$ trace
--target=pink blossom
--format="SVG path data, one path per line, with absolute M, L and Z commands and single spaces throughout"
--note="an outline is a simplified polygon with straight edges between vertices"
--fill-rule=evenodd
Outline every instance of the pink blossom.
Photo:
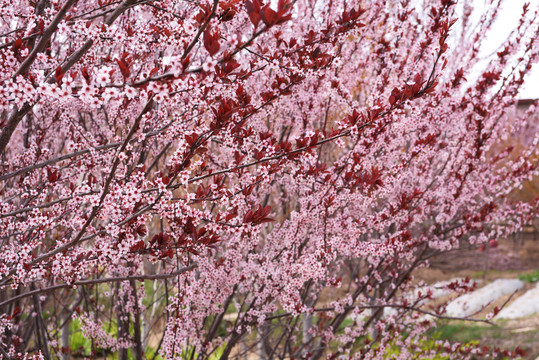
M 537 217 L 537 199 L 514 200 L 519 188 L 538 175 L 539 131 L 535 103 L 529 108 L 518 102 L 518 92 L 539 58 L 536 42 L 539 26 L 531 4 L 499 51 L 484 62 L 479 52 L 500 9 L 490 0 L 476 23 L 472 1 L 461 7 L 448 0 L 426 0 L 420 9 L 411 1 L 400 2 L 327 0 L 141 2 L 137 1 L 65 0 L 35 3 L 11 1 L 0 7 L 1 16 L 0 78 L 0 189 L 0 346 L 12 359 L 63 357 L 68 350 L 82 355 L 141 359 L 155 349 L 162 358 L 240 358 L 254 348 L 262 358 L 375 358 L 398 346 L 400 358 L 490 356 L 481 346 L 438 341 L 432 352 L 421 347 L 435 322 L 421 320 L 433 292 L 412 280 L 416 269 L 427 267 L 432 257 L 464 247 L 494 247 Z M 72 330 L 79 328 L 94 352 L 70 349 Z M 467 293 L 474 286 L 466 280 L 446 285 L 452 293 Z

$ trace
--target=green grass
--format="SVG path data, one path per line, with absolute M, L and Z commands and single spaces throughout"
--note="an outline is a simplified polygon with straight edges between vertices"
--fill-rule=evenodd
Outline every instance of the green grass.
M 493 277 L 500 277 L 504 274 L 513 274 L 519 271 L 515 270 L 503 270 L 489 269 L 485 272 L 484 270 L 473 272 L 470 276 L 471 279 L 481 279 L 484 277 L 483 276 L 492 278 Z
M 471 324 L 454 323 L 454 322 L 449 323 L 443 322 L 439 323 L 437 327 L 431 330 L 429 336 L 432 339 L 446 340 L 453 343 L 458 342 L 466 344 L 479 344 L 488 346 L 492 348 L 497 347 L 506 348 L 510 343 L 508 350 L 512 350 L 518 345 L 526 350 L 525 343 L 531 343 L 536 341 L 538 332 L 533 330 L 515 340 L 515 334 L 508 330 L 503 326 L 507 321 L 496 321 L 497 326 L 482 326 Z M 498 359 L 508 359 L 499 357 Z
M 70 330 L 71 334 L 70 339 L 70 346 L 72 353 L 77 354 L 81 354 L 84 356 L 89 356 L 91 353 L 91 340 L 85 337 L 82 332 L 81 325 L 80 321 L 76 319 L 71 321 L 70 326 Z
M 473 341 L 481 340 L 483 338 L 490 338 L 499 339 L 507 335 L 507 332 L 502 328 L 498 326 L 494 327 L 490 326 L 466 325 L 460 324 L 444 324 L 438 326 L 433 330 L 433 334 L 436 334 L 436 337 L 443 340 L 447 340 L 451 342 L 456 342 L 467 343 Z
M 538 282 L 539 280 L 539 270 L 535 270 L 534 272 L 520 275 L 517 277 L 522 281 L 533 283 Z

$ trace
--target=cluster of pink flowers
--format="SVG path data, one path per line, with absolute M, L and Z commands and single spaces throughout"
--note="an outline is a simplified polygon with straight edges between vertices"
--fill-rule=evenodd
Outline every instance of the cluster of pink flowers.
M 519 89 L 539 57 L 537 10 L 524 6 L 520 24 L 486 66 L 479 57 L 479 49 L 498 13 L 494 5 L 472 22 L 473 9 L 450 0 L 427 0 L 419 10 L 412 1 L 282 0 L 275 2 L 258 0 L 146 1 L 75 0 L 19 2 L 0 0 L 0 13 L 12 20 L 0 23 L 0 157 L 0 349 L 0 359 L 60 357 L 80 349 L 70 349 L 70 320 L 78 319 L 85 337 L 91 340 L 91 356 L 117 355 L 127 360 L 128 348 L 137 360 L 158 352 L 164 358 L 238 358 L 255 351 L 263 358 L 378 358 L 398 346 L 401 358 L 423 351 L 419 339 L 433 324 L 420 309 L 431 293 L 410 299 L 414 292 L 413 269 L 428 266 L 429 259 L 465 244 L 481 245 L 518 231 L 537 214 L 537 201 L 517 202 L 509 195 L 539 173 L 537 118 L 533 111 L 513 113 Z M 459 358 L 488 352 L 485 348 L 440 343 L 437 350 Z M 524 139 L 518 148 L 508 148 L 507 139 L 518 133 Z M 476 82 L 466 80 L 480 69 Z

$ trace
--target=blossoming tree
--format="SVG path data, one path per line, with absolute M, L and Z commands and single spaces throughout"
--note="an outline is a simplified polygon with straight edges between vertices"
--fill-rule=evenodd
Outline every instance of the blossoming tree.
M 492 1 L 476 22 L 471 1 L 427 0 L 419 4 L 406 0 L 397 2 L 330 0 L 176 0 L 1 0 L 0 149 L 0 357 L 4 359 L 35 358 L 67 358 L 75 353 L 92 357 L 221 359 L 245 357 L 250 351 L 265 359 L 332 358 L 351 355 L 361 358 L 383 357 L 395 346 L 403 359 L 426 350 L 419 339 L 441 313 L 429 312 L 423 305 L 433 293 L 418 290 L 412 270 L 426 266 L 432 257 L 466 244 L 481 245 L 515 232 L 534 215 L 534 204 L 510 201 L 509 193 L 537 173 L 537 133 L 516 153 L 502 144 L 506 136 L 534 122 L 533 109 L 523 116 L 508 117 L 522 83 L 539 56 L 536 10 L 525 6 L 517 28 L 487 63 L 477 54 L 499 12 L 499 1 Z M 435 350 L 461 358 L 490 350 L 456 344 L 441 344 Z M 469 284 L 457 282 L 451 288 L 462 289 Z M 76 333 L 80 342 L 82 349 L 73 346 Z

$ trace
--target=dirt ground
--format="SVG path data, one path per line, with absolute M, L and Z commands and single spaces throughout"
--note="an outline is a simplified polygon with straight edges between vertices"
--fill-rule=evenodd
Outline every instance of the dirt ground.
M 530 273 L 539 269 L 539 233 L 526 232 L 517 237 L 500 241 L 498 247 L 487 251 L 469 250 L 462 250 L 436 258 L 432 262 L 430 268 L 418 269 L 414 274 L 416 281 L 422 280 L 429 284 L 458 277 L 468 277 L 486 283 L 502 278 L 516 278 L 520 275 Z M 475 335 L 482 344 L 501 348 L 512 349 L 519 346 L 527 352 L 526 360 L 539 359 L 539 313 L 526 318 L 506 321 L 496 321 L 496 327 L 487 324 L 477 323 L 470 323 L 462 324 L 461 333 L 469 332 L 470 336 Z M 501 306 L 505 303 L 509 304 L 537 284 L 525 282 L 525 288 L 511 296 L 504 296 L 490 304 L 485 310 L 473 317 L 482 318 L 496 306 Z M 439 305 L 434 302 L 433 307 Z M 474 329 L 473 333 L 470 329 Z
M 460 250 L 432 259 L 430 269 L 419 269 L 414 275 L 428 282 L 446 280 L 459 276 L 470 276 L 477 277 L 478 273 L 486 272 L 486 280 L 504 277 L 511 277 L 511 273 L 522 273 L 528 271 L 539 269 L 539 233 L 527 232 L 520 235 L 515 239 L 506 239 L 499 241 L 499 247 L 481 251 L 476 249 L 464 250 Z

